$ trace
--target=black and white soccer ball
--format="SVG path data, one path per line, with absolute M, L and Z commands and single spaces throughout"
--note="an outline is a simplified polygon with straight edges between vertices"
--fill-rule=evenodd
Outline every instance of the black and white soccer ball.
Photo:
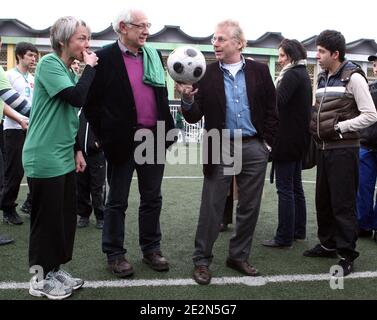
M 206 62 L 203 54 L 197 49 L 193 47 L 189 46 L 181 46 L 183 47 L 176 48 L 169 56 L 167 60 L 167 66 L 169 75 L 177 82 L 181 83 L 192 84 L 197 82 L 204 76 L 206 69 Z

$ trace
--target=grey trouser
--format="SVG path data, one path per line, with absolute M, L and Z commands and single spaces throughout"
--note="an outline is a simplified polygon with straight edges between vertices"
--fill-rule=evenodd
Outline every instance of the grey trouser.
M 235 229 L 229 244 L 229 258 L 236 260 L 246 260 L 249 258 L 254 230 L 256 225 L 259 213 L 269 152 L 263 143 L 259 139 L 255 138 L 248 141 L 243 141 L 242 148 L 242 168 L 240 173 L 236 176 L 236 180 L 238 188 L 238 205 L 236 217 Z M 224 175 L 224 168 L 228 166 L 222 164 L 216 164 L 214 168 L 212 176 L 204 178 L 200 211 L 195 240 L 195 250 L 193 256 L 193 261 L 196 266 L 203 265 L 208 265 L 211 263 L 213 256 L 212 252 L 213 246 L 219 234 L 221 224 L 226 200 L 232 178 L 232 175 Z

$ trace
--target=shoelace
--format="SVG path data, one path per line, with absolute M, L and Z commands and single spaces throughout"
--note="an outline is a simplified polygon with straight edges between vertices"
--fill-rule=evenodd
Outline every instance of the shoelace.
M 67 272 L 61 269 L 58 271 L 56 272 L 59 273 L 68 278 L 72 278 L 71 274 L 70 274 Z
M 199 272 L 202 273 L 208 273 L 208 267 L 203 265 L 202 265 L 198 267 Z

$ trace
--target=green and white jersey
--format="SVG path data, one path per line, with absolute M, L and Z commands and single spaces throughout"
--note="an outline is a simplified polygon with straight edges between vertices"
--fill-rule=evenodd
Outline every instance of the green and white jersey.
M 23 74 L 16 68 L 7 71 L 6 73 L 9 81 L 11 85 L 17 92 L 31 103 L 32 101 L 34 86 L 34 76 L 29 73 Z M 4 130 L 11 129 L 22 129 L 21 125 L 5 115 L 4 126 Z
M 5 72 L 2 66 L 0 66 L 0 91 L 4 90 L 5 89 L 9 88 L 10 84 Z M 1 123 L 3 116 L 4 103 L 2 99 L 0 99 L 0 123 Z

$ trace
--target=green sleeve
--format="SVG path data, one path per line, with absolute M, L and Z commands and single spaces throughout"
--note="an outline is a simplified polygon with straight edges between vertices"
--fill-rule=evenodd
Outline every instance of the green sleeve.
M 66 88 L 71 87 L 75 85 L 69 75 L 69 71 L 63 63 L 58 57 L 50 56 L 49 58 L 39 62 L 42 63 L 39 70 L 38 79 L 44 87 L 51 98 Z
M 0 90 L 11 88 L 11 86 L 4 70 L 2 66 L 0 66 Z

